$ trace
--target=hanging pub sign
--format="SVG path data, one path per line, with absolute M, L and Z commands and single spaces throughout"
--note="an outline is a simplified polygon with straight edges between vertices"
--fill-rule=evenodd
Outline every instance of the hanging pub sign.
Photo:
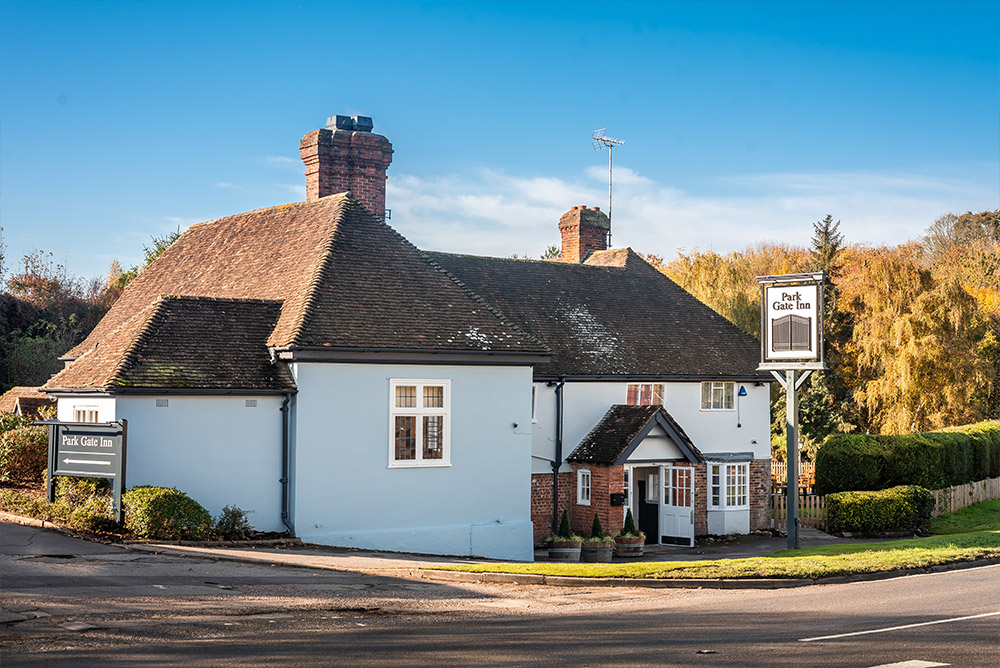
M 97 477 L 109 479 L 113 484 L 113 512 L 120 525 L 123 519 L 123 510 L 121 499 L 125 484 L 125 464 L 127 433 L 127 421 L 123 419 L 114 422 L 100 423 L 49 421 L 39 421 L 34 424 L 48 426 L 50 430 L 48 456 L 47 497 L 49 502 L 55 501 L 55 487 L 54 480 L 56 476 Z
M 757 277 L 761 287 L 761 360 L 759 370 L 824 369 L 823 348 L 823 285 L 825 276 L 823 272 L 807 274 L 795 274 Z

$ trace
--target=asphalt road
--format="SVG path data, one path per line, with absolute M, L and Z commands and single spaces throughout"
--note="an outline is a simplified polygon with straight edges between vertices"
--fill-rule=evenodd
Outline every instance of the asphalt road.
M 534 666 L 879 666 L 904 662 L 907 668 L 936 666 L 1000 666 L 1000 567 L 987 567 L 872 582 L 769 591 L 566 588 L 509 585 L 445 584 L 364 575 L 152 555 L 78 541 L 47 531 L 0 524 L 0 625 L 2 666 Z

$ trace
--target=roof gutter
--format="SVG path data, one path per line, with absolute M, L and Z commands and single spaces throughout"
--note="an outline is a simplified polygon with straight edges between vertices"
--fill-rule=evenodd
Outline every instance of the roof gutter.
M 279 389 L 232 389 L 210 388 L 200 389 L 176 388 L 123 387 L 89 388 L 56 387 L 58 388 L 41 388 L 39 391 L 49 394 L 90 394 L 113 395 L 131 394 L 136 395 L 163 395 L 214 396 L 283 395 L 297 390 Z
M 773 378 L 767 378 L 762 375 L 758 376 L 748 375 L 710 375 L 688 374 L 662 374 L 658 375 L 644 374 L 535 374 L 533 379 L 537 382 L 545 382 L 552 385 L 556 382 L 626 382 L 630 381 L 643 382 L 688 382 L 721 381 L 754 383 L 767 382 L 775 382 Z

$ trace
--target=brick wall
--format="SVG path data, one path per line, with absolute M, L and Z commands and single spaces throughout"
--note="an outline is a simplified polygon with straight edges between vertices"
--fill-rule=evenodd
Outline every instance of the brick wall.
M 707 467 L 707 463 L 694 464 L 695 500 L 695 536 L 701 536 L 708 535 L 708 500 Z
M 377 215 L 382 216 L 385 211 L 385 195 L 386 171 L 392 159 L 393 150 L 390 142 L 383 136 L 364 131 L 320 129 L 306 134 L 300 142 L 300 155 L 306 166 L 307 192 L 307 201 L 349 190 L 363 205 Z
M 553 477 L 551 473 L 532 474 L 531 487 L 531 517 L 536 545 L 542 543 L 552 532 L 553 494 Z M 576 499 L 575 484 L 575 473 L 559 473 L 559 501 L 558 505 L 560 517 L 563 509 L 571 509 L 571 500 L 574 504 Z
M 749 483 L 750 505 L 750 530 L 768 530 L 771 526 L 770 498 L 771 486 L 771 464 L 770 459 L 751 460 L 750 467 Z
M 574 464 L 571 521 L 574 532 L 585 537 L 590 535 L 594 514 L 597 513 L 603 528 L 607 534 L 613 535 L 621 529 L 623 524 L 623 510 L 621 506 L 610 506 L 610 494 L 624 491 L 624 466 L 615 466 L 584 464 Z M 581 469 L 589 470 L 591 475 L 591 501 L 589 506 L 577 503 L 577 493 L 576 489 L 577 473 Z

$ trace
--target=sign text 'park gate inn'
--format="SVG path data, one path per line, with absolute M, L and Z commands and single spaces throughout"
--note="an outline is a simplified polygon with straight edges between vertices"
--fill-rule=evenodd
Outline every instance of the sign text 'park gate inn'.
M 34 424 L 48 426 L 50 430 L 48 456 L 47 497 L 49 502 L 55 501 L 55 477 L 60 476 L 105 478 L 111 481 L 113 486 L 113 512 L 120 525 L 123 519 L 121 497 L 124 490 L 127 440 L 127 421 L 123 419 L 114 422 L 100 423 L 48 421 L 39 421 Z
M 822 324 L 823 308 L 823 295 L 822 284 L 825 276 L 821 273 L 758 277 L 762 289 L 761 328 L 761 369 L 785 370 L 793 368 L 802 369 L 824 369 Z

